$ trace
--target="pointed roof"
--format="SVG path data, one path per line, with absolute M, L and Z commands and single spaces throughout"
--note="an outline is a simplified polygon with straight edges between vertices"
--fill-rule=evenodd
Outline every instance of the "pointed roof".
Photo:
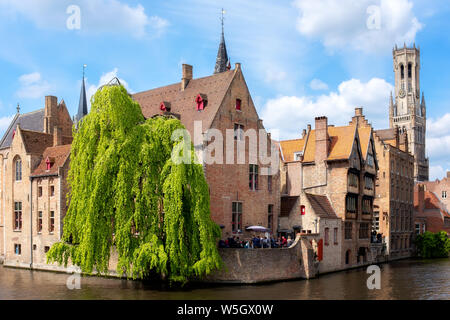
M 14 133 L 18 125 L 19 125 L 21 129 L 29 130 L 33 131 L 42 132 L 44 131 L 43 123 L 44 125 L 44 108 L 39 110 L 28 113 L 22 114 L 16 113 L 16 114 L 11 123 L 0 142 L 0 149 L 5 149 L 10 147 L 11 145 Z
M 81 91 L 80 96 L 78 112 L 76 116 L 76 120 L 77 122 L 81 120 L 82 118 L 88 114 L 87 100 L 86 96 L 85 83 L 84 75 L 83 75 Z
M 224 35 L 223 22 L 222 24 L 222 30 L 221 41 L 220 43 L 216 61 L 215 69 L 214 74 L 221 73 L 226 71 L 229 70 L 228 67 L 229 60 L 228 56 L 225 42 Z

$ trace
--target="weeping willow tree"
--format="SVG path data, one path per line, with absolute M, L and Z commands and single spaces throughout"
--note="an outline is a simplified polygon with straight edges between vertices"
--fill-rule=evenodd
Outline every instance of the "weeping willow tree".
M 145 120 L 138 104 L 131 99 L 124 86 L 104 86 L 95 94 L 90 114 L 86 116 L 74 136 L 71 153 L 71 160 L 68 182 L 70 187 L 68 212 L 65 218 L 62 241 L 53 245 L 47 255 L 47 261 L 66 265 L 70 262 L 80 267 L 83 272 L 91 274 L 95 271 L 101 274 L 107 274 L 112 248 L 116 249 L 118 256 L 117 272 L 133 278 L 144 278 L 156 274 L 176 282 L 186 282 L 189 278 L 205 276 L 223 265 L 216 246 L 221 230 L 210 218 L 209 189 L 200 164 L 176 161 L 172 154 L 194 159 L 195 155 L 192 144 L 182 137 L 172 139 L 173 131 L 184 128 L 179 120 L 163 117 Z

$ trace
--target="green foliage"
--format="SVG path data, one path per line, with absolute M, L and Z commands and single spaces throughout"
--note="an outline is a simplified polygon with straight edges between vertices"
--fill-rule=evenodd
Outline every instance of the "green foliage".
M 195 160 L 194 147 L 182 138 L 172 140 L 172 134 L 176 129 L 185 129 L 179 120 L 160 117 L 145 120 L 139 105 L 130 98 L 123 86 L 107 86 L 97 92 L 94 97 L 90 114 L 84 118 L 78 130 L 74 132 L 68 181 L 70 187 L 68 212 L 64 220 L 64 230 L 62 242 L 54 245 L 47 254 L 47 261 L 67 265 L 69 260 L 86 273 L 107 273 L 112 250 L 116 248 L 118 255 L 117 272 L 135 278 L 143 278 L 156 273 L 175 282 L 186 282 L 189 278 L 207 275 L 223 265 L 216 246 L 221 230 L 210 218 L 209 190 L 201 164 L 174 163 L 171 152 L 188 153 Z
M 449 256 L 450 248 L 450 240 L 446 232 L 442 231 L 436 233 L 428 232 L 428 231 L 423 234 L 417 236 L 416 240 L 416 244 L 419 256 L 423 258 L 445 258 Z

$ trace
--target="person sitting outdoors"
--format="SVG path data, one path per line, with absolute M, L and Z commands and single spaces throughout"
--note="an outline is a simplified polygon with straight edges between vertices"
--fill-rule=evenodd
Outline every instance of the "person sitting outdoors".
M 293 244 L 293 240 L 292 240 L 291 236 L 288 236 L 287 243 L 287 247 L 289 247 Z
M 282 235 L 281 241 L 281 245 L 282 247 L 286 247 L 287 245 L 287 239 L 283 236 Z

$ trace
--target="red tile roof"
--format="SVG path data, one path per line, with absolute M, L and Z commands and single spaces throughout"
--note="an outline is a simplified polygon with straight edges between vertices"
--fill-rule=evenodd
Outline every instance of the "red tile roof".
M 347 126 L 343 126 L 339 127 L 328 126 L 328 133 L 330 140 L 330 147 L 328 156 L 327 160 L 340 160 L 347 159 L 350 157 L 355 136 L 356 127 L 352 125 Z M 315 135 L 316 131 L 311 129 L 307 142 L 303 162 L 315 162 L 315 149 L 316 141 Z
M 49 147 L 44 151 L 42 160 L 36 169 L 32 172 L 32 177 L 58 175 L 59 168 L 64 166 L 70 155 L 71 145 L 65 145 L 53 147 Z M 50 169 L 51 170 L 47 170 L 47 164 L 46 162 L 49 158 L 53 163 Z
M 299 152 L 303 152 L 304 147 L 305 139 L 297 139 L 293 140 L 290 140 L 280 141 L 279 146 L 280 144 L 280 149 L 283 156 L 284 162 L 291 162 L 295 161 L 294 157 L 294 153 Z
M 134 100 L 140 104 L 144 116 L 148 118 L 161 113 L 160 107 L 162 102 L 166 102 L 171 108 L 170 112 L 180 115 L 183 124 L 192 135 L 194 127 L 194 121 L 202 121 L 202 126 L 203 132 L 210 128 L 216 114 L 236 74 L 236 70 L 231 70 L 206 77 L 190 80 L 186 88 L 181 91 L 181 83 L 174 84 L 142 92 L 133 95 Z M 199 94 L 206 96 L 207 102 L 205 109 L 201 111 L 197 111 L 197 106 L 195 100 Z

